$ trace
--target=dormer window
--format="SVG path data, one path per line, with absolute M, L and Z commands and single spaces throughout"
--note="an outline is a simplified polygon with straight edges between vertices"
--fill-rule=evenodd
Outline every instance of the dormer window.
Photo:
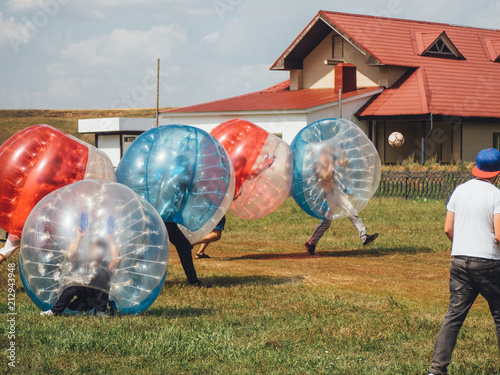
M 429 45 L 429 47 L 421 54 L 424 56 L 436 57 L 451 58 L 465 59 L 463 55 L 461 54 L 448 37 L 444 31 Z
M 435 43 L 430 46 L 426 52 L 430 52 L 435 53 L 446 55 L 454 55 L 452 51 L 450 49 L 442 39 L 438 39 Z

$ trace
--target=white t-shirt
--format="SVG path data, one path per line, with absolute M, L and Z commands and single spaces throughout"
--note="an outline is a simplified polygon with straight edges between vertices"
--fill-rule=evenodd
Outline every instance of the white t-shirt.
M 457 187 L 453 193 L 447 205 L 447 209 L 455 214 L 454 221 L 454 234 L 452 250 L 452 256 L 467 256 L 490 259 L 500 260 L 500 253 L 498 243 L 496 240 L 494 230 L 494 214 L 500 214 L 500 190 L 488 181 L 483 180 L 473 179 Z

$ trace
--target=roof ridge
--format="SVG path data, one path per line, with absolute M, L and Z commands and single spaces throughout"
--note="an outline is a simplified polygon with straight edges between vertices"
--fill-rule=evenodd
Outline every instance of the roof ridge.
M 340 12 L 321 10 L 320 13 L 336 14 L 343 16 L 350 16 L 362 18 L 379 19 L 389 20 L 401 22 L 409 22 L 421 24 L 426 25 L 437 25 L 451 27 L 464 28 L 469 29 L 480 30 L 493 31 L 500 32 L 500 29 L 487 28 L 483 28 L 475 26 L 458 25 L 454 24 L 444 23 L 438 22 L 426 21 L 411 19 L 398 18 L 378 16 L 361 14 Z

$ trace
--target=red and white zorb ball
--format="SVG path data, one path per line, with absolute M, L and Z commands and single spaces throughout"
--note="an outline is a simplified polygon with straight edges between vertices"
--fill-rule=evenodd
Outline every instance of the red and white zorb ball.
M 235 193 L 229 211 L 241 218 L 249 220 L 261 218 L 269 214 L 279 207 L 289 195 L 292 179 L 293 155 L 289 145 L 281 139 L 256 125 L 248 121 L 240 119 L 234 119 L 223 123 L 212 130 L 211 134 L 220 142 L 227 152 L 234 166 L 235 182 Z
M 401 147 L 404 143 L 405 141 L 404 136 L 399 132 L 394 132 L 390 134 L 388 138 L 388 142 L 390 145 L 391 146 L 397 148 Z

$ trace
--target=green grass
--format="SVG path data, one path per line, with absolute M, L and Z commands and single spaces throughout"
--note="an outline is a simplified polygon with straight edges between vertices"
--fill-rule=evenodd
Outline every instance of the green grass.
M 213 285 L 211 289 L 185 287 L 183 271 L 173 250 L 166 284 L 158 299 L 147 312 L 137 316 L 119 316 L 105 320 L 82 316 L 42 318 L 17 281 L 17 368 L 13 371 L 8 368 L 5 355 L 0 358 L 0 373 L 44 374 L 425 374 L 429 366 L 434 342 L 447 306 L 447 279 L 449 260 L 449 244 L 442 233 L 445 205 L 439 201 L 407 201 L 396 199 L 374 199 L 361 214 L 370 231 L 380 231 L 381 237 L 367 249 L 363 249 L 350 222 L 345 219 L 336 221 L 318 248 L 319 257 L 306 256 L 302 246 L 318 221 L 306 216 L 290 199 L 274 213 L 261 220 L 245 221 L 229 215 L 227 228 L 221 241 L 210 246 L 207 251 L 213 259 L 196 261 L 199 278 Z M 477 300 L 461 332 L 449 374 L 500 374 L 500 366 L 494 326 L 484 300 Z M 0 323 L 0 345 L 6 349 L 7 316 L 3 314 Z M 0 312 L 6 313 L 6 287 L 0 294 Z M 0 266 L 0 279 L 5 286 L 7 265 Z

